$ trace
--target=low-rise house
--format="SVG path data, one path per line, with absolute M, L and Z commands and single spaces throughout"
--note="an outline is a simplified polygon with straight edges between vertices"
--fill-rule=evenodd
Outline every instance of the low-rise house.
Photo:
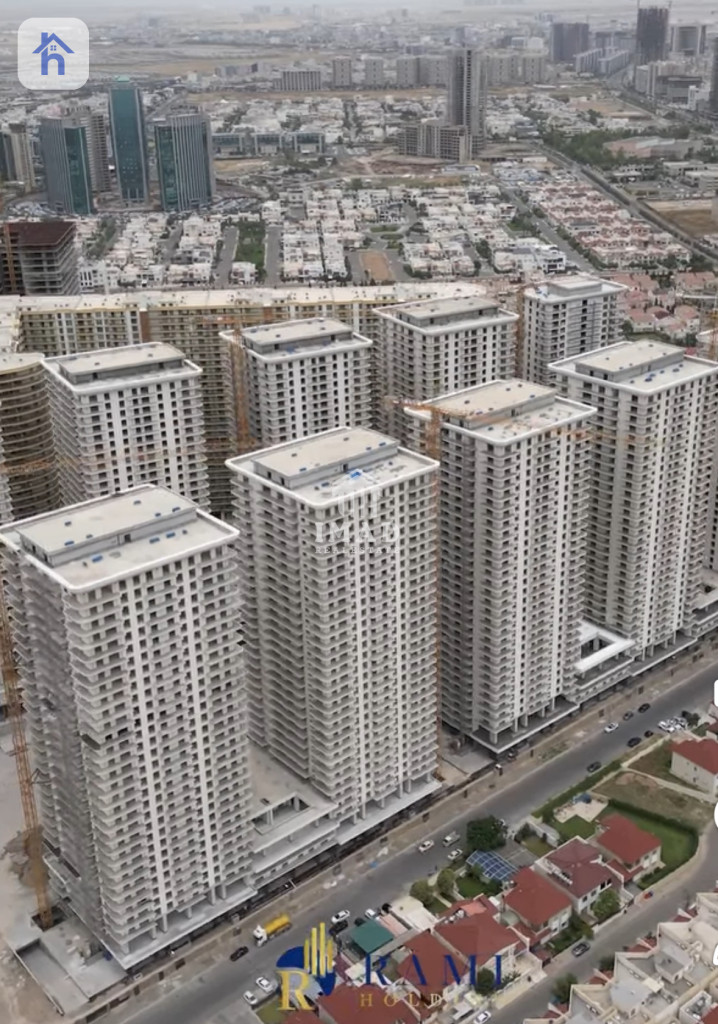
M 608 888 L 621 889 L 623 880 L 620 874 L 604 861 L 602 854 L 592 845 L 580 838 L 576 837 L 537 861 L 534 867 L 565 891 L 571 900 L 574 910 L 579 914 L 589 911 L 601 894 Z
M 634 822 L 620 814 L 611 814 L 601 820 L 600 830 L 592 839 L 592 844 L 598 848 L 611 863 L 612 867 L 620 872 L 625 881 L 636 880 L 661 866 L 661 840 L 654 835 L 638 827 Z
M 524 927 L 531 946 L 547 941 L 558 934 L 568 925 L 572 911 L 572 901 L 568 894 L 540 873 L 528 867 L 520 868 L 512 880 L 512 888 L 503 895 L 504 918 L 510 921 L 514 916 Z
M 424 1019 L 419 1008 L 418 997 L 395 988 L 390 990 L 374 985 L 355 986 L 342 984 L 337 986 L 329 996 L 321 997 L 318 1001 L 318 1020 L 324 1024 L 396 1024 L 415 1024 Z M 317 1024 L 317 1016 L 312 1019 Z M 415 1006 L 409 1004 L 414 1001 Z M 301 1021 L 297 1024 L 305 1024 Z
M 470 980 L 470 965 L 463 956 L 454 954 L 431 931 L 425 931 L 406 942 L 400 951 L 393 954 L 397 964 L 397 975 L 418 994 L 424 1006 L 435 1010 L 448 1001 L 459 999 Z
M 695 740 L 686 740 L 672 744 L 671 774 L 707 793 L 712 797 L 718 797 L 718 743 L 713 737 Z

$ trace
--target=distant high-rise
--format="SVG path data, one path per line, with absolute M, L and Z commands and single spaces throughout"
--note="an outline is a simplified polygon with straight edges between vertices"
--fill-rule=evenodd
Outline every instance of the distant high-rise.
M 147 483 L 164 486 L 206 508 L 209 494 L 201 387 L 201 371 L 171 345 L 157 343 L 104 349 L 47 360 L 51 414 L 55 433 L 62 504 L 69 504 Z
M 235 520 L 240 532 L 239 548 L 251 738 L 336 805 L 340 824 L 362 830 L 423 798 L 437 786 L 432 776 L 437 766 L 436 563 L 437 523 L 433 491 L 438 465 L 433 460 L 400 448 L 397 441 L 370 429 L 341 428 L 230 460 L 234 478 Z
M 107 122 L 104 113 L 86 108 L 77 112 L 86 120 L 91 183 L 94 195 L 102 195 L 111 191 L 111 181 L 109 165 L 109 157 L 107 137 Z
M 701 56 L 706 50 L 706 43 L 707 25 L 699 23 L 679 24 L 671 26 L 670 33 L 670 52 L 689 57 Z
M 41 119 L 39 133 L 48 202 L 51 209 L 57 213 L 73 215 L 87 215 L 94 212 L 90 157 L 89 136 L 87 120 L 81 113 L 67 116 Z
M 214 196 L 215 186 L 211 137 L 211 123 L 208 115 L 198 112 L 184 112 L 169 115 L 163 119 L 154 122 L 155 149 L 162 209 L 166 211 L 187 211 L 210 205 Z
M 550 59 L 555 63 L 571 63 L 577 54 L 587 51 L 590 45 L 589 24 L 585 22 L 554 22 L 551 27 L 550 48 Z
M 8 221 L 3 224 L 0 233 L 0 294 L 39 295 L 70 295 L 79 293 L 79 256 L 76 244 L 76 228 L 74 222 L 57 220 L 41 221 Z
M 30 143 L 28 138 L 26 124 L 9 124 L 7 129 L 0 133 L 0 178 L 9 181 L 22 183 L 24 192 L 31 192 L 35 187 L 35 178 Z
M 669 18 L 670 11 L 668 7 L 653 6 L 649 7 L 639 7 L 637 19 L 636 38 L 636 64 L 641 65 L 665 59 L 667 52 L 668 40 Z
M 146 130 L 141 90 L 128 82 L 118 82 L 109 90 L 109 110 L 114 164 L 122 198 L 127 202 L 146 203 L 149 196 L 149 171 Z
M 237 586 L 236 530 L 199 510 L 193 503 L 160 487 L 145 486 L 5 526 L 0 533 L 0 545 L 18 653 L 20 679 L 32 743 L 44 853 L 53 889 L 126 968 L 245 901 L 252 894 L 251 803 L 246 699 L 239 645 L 241 621 Z
M 443 721 L 464 735 L 471 736 L 497 753 L 516 743 L 522 734 L 538 731 L 573 708 L 562 698 L 573 691 L 576 664 L 580 656 L 580 626 L 583 613 L 586 545 L 585 515 L 589 484 L 589 439 L 584 427 L 595 411 L 585 404 L 566 399 L 537 384 L 513 380 L 495 380 L 470 389 L 438 397 L 433 403 L 441 412 L 441 700 Z M 418 423 L 425 422 L 429 414 L 423 410 L 412 413 Z
M 488 79 L 486 62 L 479 50 L 467 48 L 452 53 L 449 58 L 447 112 L 447 120 L 450 125 L 462 125 L 471 133 L 473 151 L 481 147 L 486 138 L 486 118 Z
M 332 87 L 338 89 L 351 88 L 353 84 L 353 61 L 351 57 L 346 56 L 333 58 L 332 63 Z
M 718 115 L 718 36 L 713 42 L 713 49 L 711 69 L 711 81 L 709 99 L 709 108 L 712 114 Z

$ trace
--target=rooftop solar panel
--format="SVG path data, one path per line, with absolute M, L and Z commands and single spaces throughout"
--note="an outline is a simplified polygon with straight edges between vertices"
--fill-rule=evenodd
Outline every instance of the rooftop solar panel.
M 479 868 L 485 878 L 503 882 L 511 879 L 518 869 L 504 858 L 492 851 L 476 851 L 468 857 L 467 862 L 470 866 Z

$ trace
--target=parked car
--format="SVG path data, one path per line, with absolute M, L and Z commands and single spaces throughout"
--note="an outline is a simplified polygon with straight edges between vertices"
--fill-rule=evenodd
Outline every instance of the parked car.
M 589 943 L 585 942 L 580 942 L 572 948 L 572 953 L 574 957 L 579 957 L 583 955 L 589 951 L 590 947 Z
M 377 911 L 372 908 L 370 908 L 365 911 L 365 916 L 368 920 L 372 920 L 378 917 Z
M 230 953 L 230 960 L 235 961 L 245 956 L 249 951 L 248 947 L 242 946 Z
M 637 746 L 641 741 L 641 737 L 631 737 L 626 745 L 630 748 Z
M 334 914 L 331 918 L 331 924 L 335 925 L 343 921 L 346 921 L 350 916 L 350 910 L 342 910 Z
M 619 724 L 615 722 L 609 722 L 604 728 L 604 733 L 611 733 L 616 730 L 619 726 Z
M 460 834 L 457 832 L 451 832 L 442 839 L 442 845 L 447 848 L 454 845 L 460 838 Z
M 644 732 L 644 736 L 645 738 L 649 738 L 653 736 L 654 732 L 649 729 Z
M 650 703 L 644 703 L 639 706 L 638 711 L 639 713 L 643 713 L 647 712 L 650 708 L 651 707 Z
M 484 1010 L 479 1013 L 474 1019 L 473 1024 L 486 1024 L 491 1018 L 491 1012 Z
M 630 720 L 634 715 L 634 712 L 630 711 L 627 711 L 623 716 L 623 720 L 626 721 Z
M 452 863 L 462 857 L 462 851 L 459 849 L 455 849 L 449 854 L 447 860 Z
M 276 981 L 271 980 L 263 976 L 261 976 L 256 979 L 256 986 L 266 993 L 273 993 L 277 987 Z
M 242 995 L 250 1007 L 254 1007 L 257 1005 L 258 1001 L 255 995 L 251 991 L 247 991 Z
M 334 924 L 332 924 L 328 930 L 330 935 L 335 937 L 348 928 L 348 923 L 345 919 Z
M 597 761 L 591 763 L 587 768 L 587 773 L 594 773 L 601 768 L 601 763 Z
M 428 839 L 421 842 L 418 846 L 418 852 L 423 853 L 427 852 L 432 849 L 434 845 L 434 841 Z

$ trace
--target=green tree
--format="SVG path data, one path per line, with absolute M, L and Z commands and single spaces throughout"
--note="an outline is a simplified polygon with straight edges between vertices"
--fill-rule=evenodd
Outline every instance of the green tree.
M 560 1003 L 569 1003 L 571 987 L 576 984 L 578 979 L 575 975 L 569 973 L 559 977 L 553 985 L 552 992 L 556 999 Z
M 603 972 L 612 971 L 614 967 L 614 955 L 607 955 L 600 958 L 599 965 L 599 970 Z
M 450 900 L 454 898 L 455 890 L 455 873 L 448 867 L 443 869 L 439 872 L 436 885 L 438 893 L 443 897 Z
M 471 852 L 492 850 L 505 845 L 505 830 L 498 818 L 492 816 L 469 822 L 467 828 L 467 842 Z
M 620 910 L 620 901 L 614 889 L 608 888 L 600 895 L 593 906 L 593 913 L 598 921 L 604 921 L 613 916 Z
M 410 889 L 410 895 L 426 906 L 430 903 L 433 897 L 432 888 L 426 879 L 419 879 L 413 883 Z
M 495 989 L 495 977 L 492 971 L 486 968 L 483 968 L 477 972 L 475 983 L 475 989 L 478 994 L 485 996 L 489 995 Z

